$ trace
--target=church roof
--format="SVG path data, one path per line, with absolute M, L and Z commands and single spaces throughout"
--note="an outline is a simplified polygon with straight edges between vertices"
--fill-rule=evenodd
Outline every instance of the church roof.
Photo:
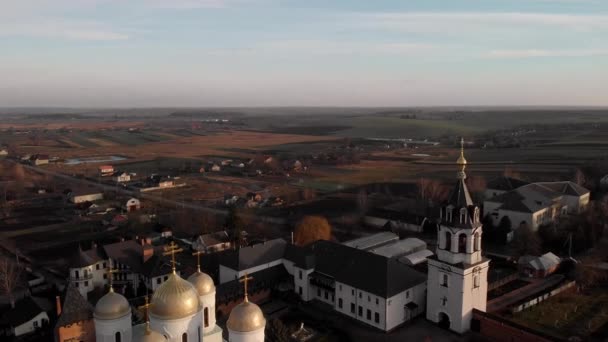
M 85 299 L 75 287 L 70 283 L 67 288 L 65 297 L 62 308 L 62 312 L 59 317 L 56 326 L 60 327 L 83 321 L 91 320 L 93 317 L 93 309 L 89 302 Z
M 426 281 L 426 276 L 393 258 L 388 258 L 362 250 L 329 241 L 318 241 L 312 244 L 312 248 L 308 249 L 314 256 L 314 271 L 330 277 L 337 281 L 367 292 L 386 298 L 393 296 Z
M 524 181 L 514 178 L 502 176 L 492 180 L 488 182 L 487 187 L 488 189 L 492 189 L 504 191 L 510 191 L 525 185 L 530 184 Z
M 69 265 L 72 268 L 81 268 L 86 267 L 92 265 L 96 263 L 86 252 L 82 250 L 80 246 L 79 246 L 76 252 L 72 257 L 70 260 Z
M 458 208 L 473 206 L 474 204 L 471 197 L 465 182 L 464 179 L 459 179 L 456 183 L 451 192 L 448 199 L 448 203 Z

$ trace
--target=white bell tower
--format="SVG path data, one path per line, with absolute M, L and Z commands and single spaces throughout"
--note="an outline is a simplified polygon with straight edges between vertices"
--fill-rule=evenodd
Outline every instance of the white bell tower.
M 482 227 L 479 208 L 473 204 L 465 182 L 466 176 L 465 170 L 467 162 L 464 156 L 464 142 L 461 138 L 461 152 L 457 162 L 460 168 L 457 174 L 458 179 L 445 206 L 441 207 L 438 234 L 438 244 L 435 257 L 429 259 L 428 264 L 427 295 L 427 319 L 459 333 L 463 333 L 469 330 L 473 309 L 486 311 L 487 291 L 487 275 L 489 260 L 484 258 L 481 254 L 481 247 Z

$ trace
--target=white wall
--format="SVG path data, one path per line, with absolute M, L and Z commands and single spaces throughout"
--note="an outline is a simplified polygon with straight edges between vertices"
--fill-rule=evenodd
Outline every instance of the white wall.
M 158 318 L 153 315 L 150 315 L 150 328 L 168 337 L 168 342 L 182 342 L 182 335 L 187 332 L 188 340 L 190 342 L 199 341 L 199 333 L 202 340 L 202 311 L 200 311 L 195 314 L 181 319 L 163 320 Z
M 302 288 L 302 292 L 301 297 L 303 301 L 308 301 L 312 299 L 311 288 L 309 281 L 309 276 L 315 269 L 305 270 L 295 266 L 293 266 L 294 290 L 296 294 L 300 294 L 299 289 Z M 302 273 L 302 277 L 300 279 L 300 272 Z
M 255 331 L 249 332 L 240 332 L 229 330 L 229 342 L 265 342 L 264 327 Z
M 120 332 L 122 342 L 131 342 L 132 338 L 131 311 L 129 313 L 121 318 L 108 320 L 99 319 L 95 318 L 94 320 L 95 328 L 96 342 L 115 342 L 115 336 L 116 332 Z
M 34 322 L 37 322 L 37 328 L 41 328 L 43 324 L 43 321 L 49 322 L 49 318 L 46 312 L 41 312 L 29 321 L 23 324 L 16 327 L 14 327 L 14 335 L 16 336 L 20 336 L 24 334 L 30 333 L 36 330 L 34 326 Z
M 246 274 L 251 275 L 259 271 L 273 267 L 279 265 L 283 263 L 283 259 L 279 259 L 271 262 L 254 267 L 244 270 L 240 271 L 234 270 L 230 268 L 220 264 L 220 284 L 222 284 L 240 278 Z

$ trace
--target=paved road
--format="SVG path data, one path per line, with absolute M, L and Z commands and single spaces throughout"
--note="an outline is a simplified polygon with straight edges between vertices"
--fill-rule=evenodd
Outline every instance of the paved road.
M 120 186 L 104 184 L 85 179 L 78 178 L 62 173 L 26 164 L 22 164 L 23 167 L 32 171 L 52 176 L 58 178 L 81 184 L 98 188 L 104 191 L 114 191 L 121 194 L 135 197 L 156 202 L 164 205 L 190 209 L 204 212 L 212 214 L 225 216 L 228 212 L 227 210 L 211 208 L 199 204 L 173 200 L 149 193 L 142 193 L 120 187 Z M 249 218 L 268 223 L 282 225 L 286 224 L 287 220 L 275 217 L 251 215 Z M 11 162 L 16 163 L 16 162 L 11 160 Z

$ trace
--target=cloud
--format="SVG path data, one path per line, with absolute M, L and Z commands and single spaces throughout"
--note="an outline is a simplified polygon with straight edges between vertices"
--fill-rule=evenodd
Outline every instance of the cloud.
M 485 29 L 515 29 L 535 27 L 561 28 L 575 30 L 589 30 L 608 29 L 608 15 L 584 15 L 540 13 L 500 12 L 401 12 L 397 13 L 360 13 L 348 15 L 348 19 L 355 25 L 369 28 L 388 29 L 412 32 L 458 32 L 469 31 L 474 32 Z
M 72 21 L 57 19 L 58 20 L 46 19 L 30 20 L 26 22 L 14 22 L 6 21 L 0 22 L 0 36 L 30 37 L 39 38 L 48 38 L 74 40 L 95 41 L 116 41 L 129 39 L 129 35 L 125 33 L 115 31 L 99 23 L 95 22 Z
M 520 50 L 493 50 L 488 53 L 487 57 L 494 58 L 519 59 L 530 58 L 568 57 L 585 57 L 604 56 L 608 55 L 608 49 L 583 49 L 561 50 L 526 49 Z

